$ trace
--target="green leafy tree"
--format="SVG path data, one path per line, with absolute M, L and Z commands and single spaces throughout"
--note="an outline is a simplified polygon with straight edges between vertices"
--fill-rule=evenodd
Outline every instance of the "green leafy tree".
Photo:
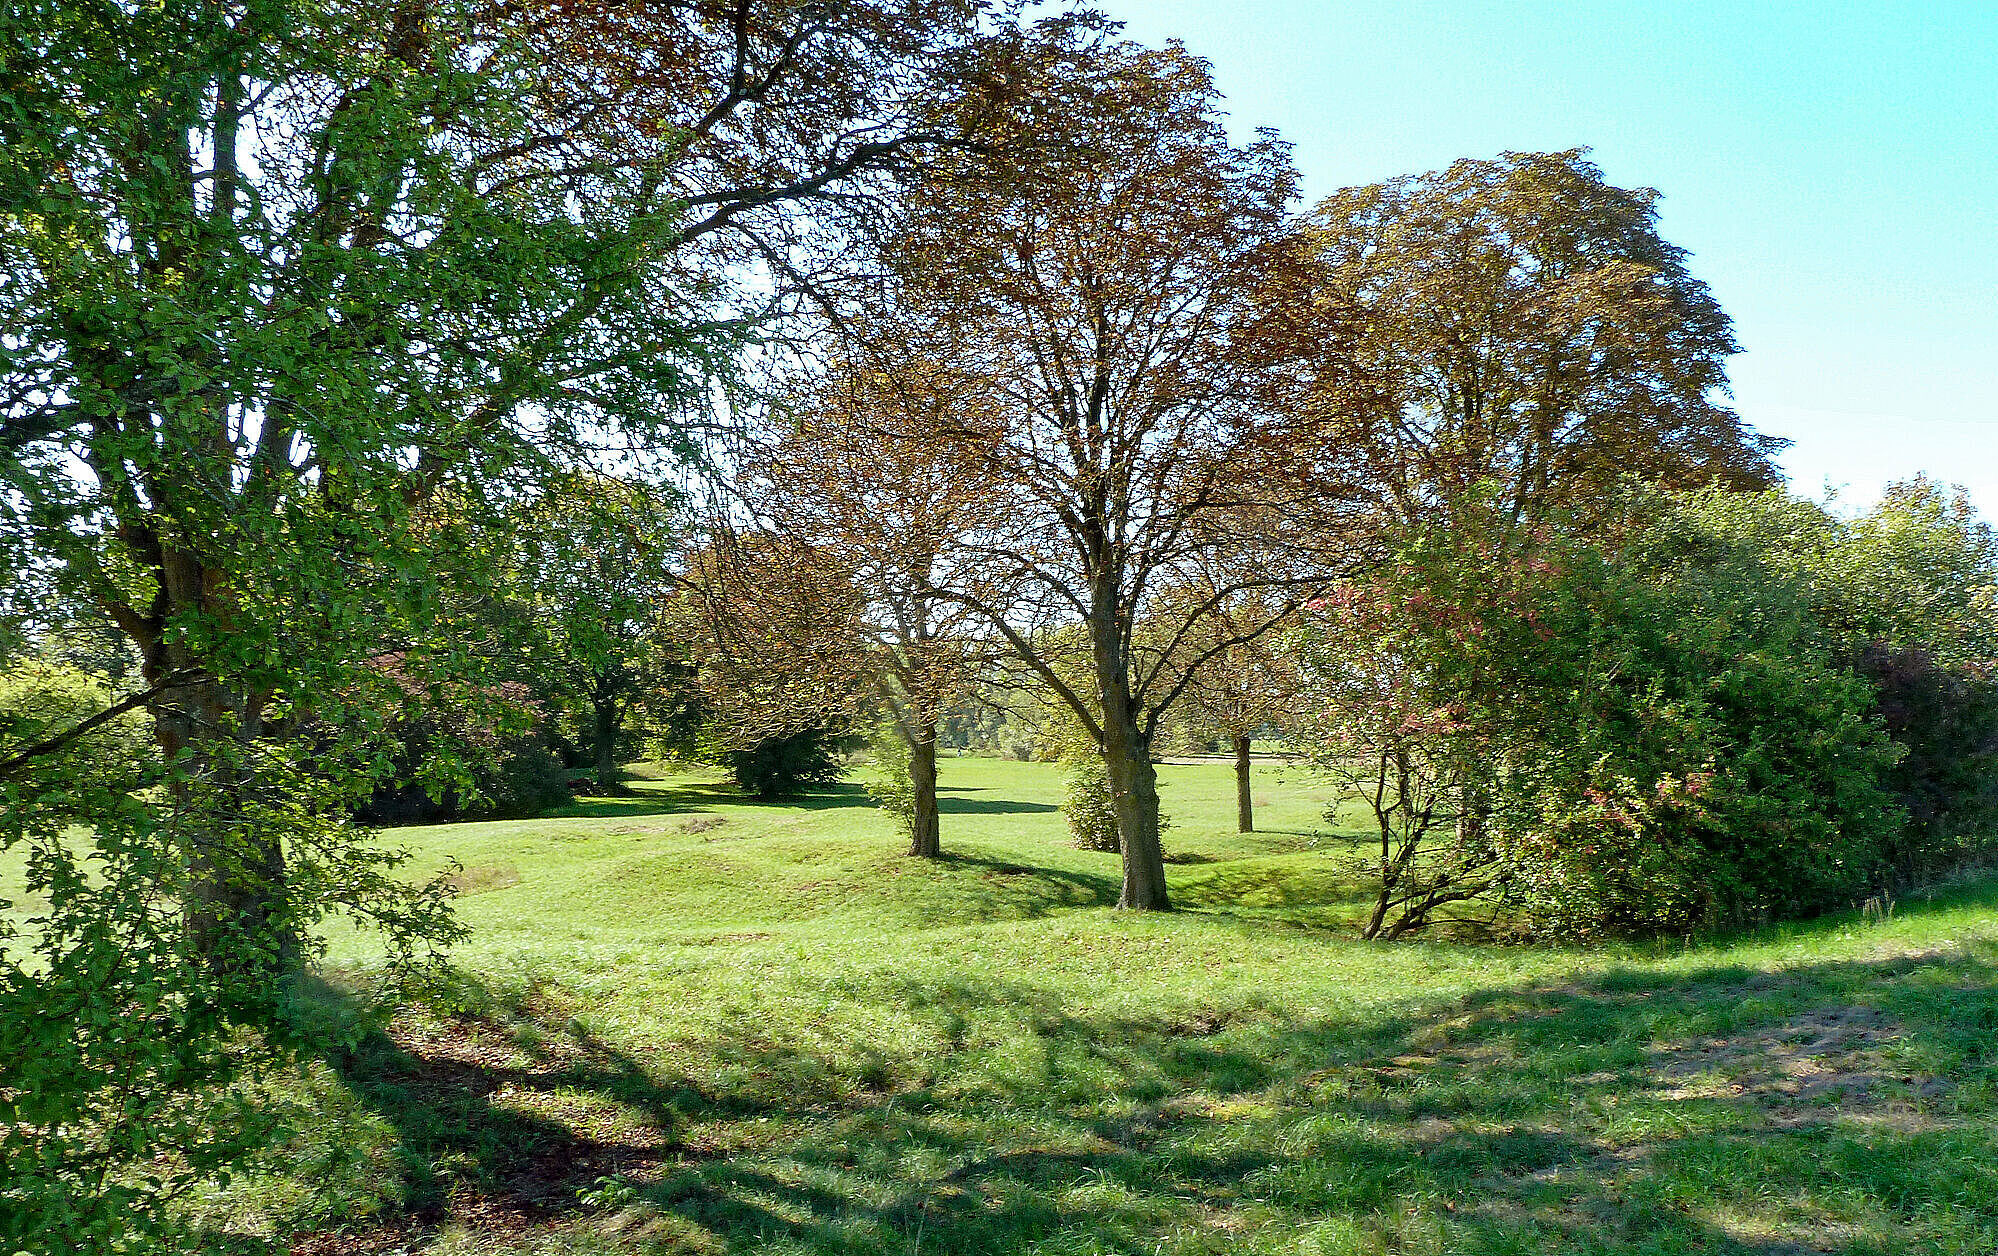
M 747 746 L 722 749 L 717 757 L 739 789 L 762 799 L 796 796 L 812 788 L 838 784 L 845 772 L 845 755 L 854 747 L 855 739 L 846 729 L 834 727 L 810 727 L 763 738 Z
M 147 683 L 181 675 L 176 702 L 154 708 L 163 753 L 195 776 L 255 788 L 243 772 L 280 696 L 326 715 L 372 646 L 407 635 L 430 599 L 424 508 L 447 485 L 474 502 L 486 481 L 533 463 L 538 451 L 636 432 L 645 446 L 702 391 L 766 295 L 730 285 L 730 265 L 751 253 L 788 274 L 808 255 L 812 205 L 851 206 L 864 181 L 951 136 L 911 130 L 912 104 L 940 91 L 960 47 L 982 36 L 975 5 L 725 3 L 714 22 L 686 11 L 551 5 L 531 19 L 471 7 L 296 3 L 92 6 L 48 0 L 8 10 L 3 38 L 10 105 L 0 123 L 0 211 L 7 341 L 0 473 L 34 518 L 36 546 L 133 639 Z M 205 935 L 267 915 L 283 853 L 215 851 L 197 917 Z
M 664 604 L 674 587 L 680 551 L 677 509 L 653 488 L 604 476 L 574 474 L 551 481 L 530 501 L 506 513 L 494 530 L 504 566 L 498 582 L 520 620 L 525 681 L 582 717 L 583 737 L 601 790 L 616 790 L 618 757 L 634 717 L 641 719 L 655 695 L 668 688 L 655 638 Z
M 33 846 L 29 889 L 54 903 L 39 967 L 11 966 L 9 1028 L 116 1016 L 130 1004 L 185 1009 L 142 1026 L 210 1062 L 244 1026 L 284 1019 L 278 991 L 310 953 L 310 925 L 334 908 L 387 924 L 393 937 L 450 934 L 435 898 L 390 875 L 394 858 L 340 820 L 372 785 L 388 733 L 369 662 L 390 650 L 422 681 L 456 673 L 468 648 L 449 639 L 439 584 L 481 575 L 450 555 L 455 515 L 564 454 L 617 442 L 637 455 L 686 453 L 685 416 L 713 414 L 713 390 L 753 322 L 777 314 L 887 174 L 954 135 L 911 125 L 985 30 L 975 3 L 733 1 L 713 6 L 535 5 L 522 8 L 303 0 L 107 4 L 31 0 L 0 12 L 0 477 L 11 557 L 107 615 L 132 644 L 163 775 L 85 798 L 61 732 L 4 752 L 8 847 Z M 81 1209 L 185 1127 L 153 1119 L 214 1077 L 200 1068 L 148 1064 L 115 1051 L 36 1076 L 26 1138 L 55 1165 L 73 1149 L 112 1177 L 44 1176 L 8 1215 L 115 1250 L 115 1208 L 84 1229 L 64 1222 L 66 1190 Z M 78 874 L 58 835 L 74 823 L 125 849 L 103 892 Z M 110 1159 L 91 1159 L 90 1138 L 129 1115 Z M 99 1107 L 126 1076 L 140 1084 L 135 1108 Z M 129 933 L 148 961 L 128 968 L 110 962 Z M 299 753 L 305 730 L 336 730 L 336 741 Z M 777 284 L 734 280 L 750 260 Z

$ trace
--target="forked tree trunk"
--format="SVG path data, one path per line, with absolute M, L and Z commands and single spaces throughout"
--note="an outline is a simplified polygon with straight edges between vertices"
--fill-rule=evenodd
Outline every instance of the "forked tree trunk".
M 1237 736 L 1233 739 L 1238 809 L 1238 831 L 1244 833 L 1254 832 L 1250 750 L 1251 738 L 1247 736 Z
M 913 788 L 913 809 L 910 856 L 936 859 L 941 856 L 939 815 L 937 793 L 936 731 L 933 724 L 917 725 L 910 747 L 910 775 Z

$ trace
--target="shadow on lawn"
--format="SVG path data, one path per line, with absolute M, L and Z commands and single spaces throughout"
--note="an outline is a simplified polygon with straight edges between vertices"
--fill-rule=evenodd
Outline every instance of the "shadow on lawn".
M 1049 989 L 985 976 L 873 978 L 839 989 L 842 1003 L 904 1027 L 869 1042 L 744 1008 L 659 1068 L 558 1022 L 563 1009 L 525 1007 L 507 1017 L 443 1018 L 368 1042 L 340 1067 L 350 1089 L 395 1126 L 417 1209 L 411 1251 L 445 1218 L 494 1230 L 492 1251 L 521 1251 L 484 1216 L 628 1250 L 1012 1253 L 1040 1243 L 1093 1252 L 1296 1250 L 1307 1234 L 1323 1249 L 1519 1253 L 1989 1251 L 1998 1225 L 1998 1137 L 1994 1137 L 1992 1039 L 1998 1020 L 1998 971 L 1988 953 L 1954 952 L 1783 968 L 1620 969 L 1562 987 L 1494 987 L 1415 1015 L 1298 1019 L 1245 990 L 1232 1005 L 1165 1007 L 1150 1015 L 1077 1014 Z M 631 1199 L 585 1208 L 577 1194 L 608 1173 L 629 1185 Z M 439 1161 L 471 1168 L 455 1195 Z
M 1010 799 L 968 799 L 950 796 L 954 791 L 939 789 L 938 811 L 944 815 L 1027 814 L 1053 813 L 1061 810 L 1057 804 L 1030 802 Z
M 766 799 L 741 792 L 729 782 L 695 783 L 663 783 L 634 778 L 627 782 L 631 792 L 612 796 L 586 797 L 544 813 L 546 818 L 604 818 L 705 812 L 717 805 L 744 807 L 771 807 L 811 811 L 876 805 L 863 786 L 848 782 L 819 785 L 800 795 Z

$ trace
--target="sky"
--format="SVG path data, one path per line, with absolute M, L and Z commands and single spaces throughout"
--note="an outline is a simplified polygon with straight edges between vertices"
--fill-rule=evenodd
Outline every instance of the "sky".
M 1767 0 L 1588 3 L 1384 3 L 1379 0 L 1097 0 L 1134 37 L 1153 44 L 1177 37 L 1212 63 L 1235 128 L 1276 127 L 1294 145 L 1307 196 L 1506 151 L 1589 147 L 1610 182 L 1661 190 L 1661 228 L 1732 316 L 1744 351 L 1730 366 L 1737 407 L 1757 429 L 1795 442 L 1782 461 L 1797 491 L 1864 509 L 1885 483 L 1921 472 L 1967 487 L 1987 518 L 1998 523 L 1998 2 L 1784 4 Z

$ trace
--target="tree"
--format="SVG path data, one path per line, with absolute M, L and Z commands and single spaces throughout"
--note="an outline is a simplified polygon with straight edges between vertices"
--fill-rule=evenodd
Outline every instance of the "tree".
M 857 653 L 871 661 L 871 681 L 854 696 L 884 702 L 907 765 L 910 854 L 934 859 L 942 854 L 937 786 L 937 728 L 946 711 L 965 697 L 989 651 L 976 637 L 977 619 L 939 590 L 961 585 L 972 557 L 964 540 L 990 525 L 992 501 L 973 464 L 931 434 L 980 403 L 978 397 L 951 391 L 952 379 L 918 361 L 880 362 L 890 347 L 877 345 L 870 361 L 843 364 L 815 382 L 782 410 L 778 427 L 743 479 L 742 495 L 767 533 L 804 562 L 840 580 L 857 598 L 854 652 L 792 651 L 788 663 L 795 674 L 827 659 L 834 663 L 833 684 L 847 682 Z
M 1374 438 L 1398 452 L 1399 474 L 1389 480 L 1403 520 L 1444 521 L 1483 484 L 1497 485 L 1510 520 L 1531 524 L 1563 511 L 1571 519 L 1614 499 L 1619 481 L 1629 475 L 1670 486 L 1764 487 L 1780 481 L 1770 459 L 1785 443 L 1753 432 L 1726 404 L 1725 360 L 1738 350 L 1728 319 L 1709 291 L 1687 268 L 1685 251 L 1657 234 L 1657 192 L 1616 187 L 1578 150 L 1459 160 L 1447 169 L 1339 191 L 1316 206 L 1308 225 L 1318 262 L 1366 315 L 1355 355 L 1386 393 Z
M 661 685 L 651 671 L 658 654 L 653 638 L 662 605 L 673 584 L 680 550 L 677 511 L 646 486 L 601 475 L 574 473 L 551 480 L 529 501 L 503 515 L 494 530 L 506 567 L 499 579 L 506 596 L 517 604 L 524 620 L 525 661 L 538 687 L 585 713 L 584 743 L 590 750 L 599 790 L 617 789 L 617 754 L 629 719 Z
M 817 223 L 856 204 L 867 179 L 952 136 L 912 129 L 912 104 L 934 95 L 964 48 L 984 38 L 978 4 L 848 0 L 646 7 L 606 2 L 487 10 L 396 3 L 87 5 L 37 0 L 3 19 L 8 109 L 0 120 L 0 313 L 8 330 L 0 373 L 0 476 L 32 516 L 35 547 L 133 639 L 149 686 L 178 677 L 172 700 L 151 704 L 163 754 L 228 808 L 256 789 L 254 749 L 284 705 L 328 715 L 382 642 L 421 634 L 430 597 L 425 506 L 446 485 L 467 491 L 530 467 L 547 447 L 591 444 L 622 430 L 648 446 L 704 392 L 770 286 L 734 284 L 729 267 L 753 258 L 768 272 L 795 273 Z M 285 873 L 279 845 L 230 850 L 223 823 L 197 848 L 195 930 L 205 936 L 272 925 Z
M 313 922 L 336 906 L 387 925 L 395 942 L 451 936 L 437 902 L 390 875 L 393 858 L 337 820 L 370 785 L 383 723 L 369 697 L 368 661 L 394 648 L 412 675 L 446 675 L 464 652 L 437 634 L 441 500 L 480 503 L 490 487 L 536 475 L 550 450 L 572 453 L 621 439 L 639 451 L 679 452 L 753 321 L 781 311 L 833 222 L 864 207 L 869 181 L 954 137 L 910 125 L 986 31 L 974 0 L 735 0 L 691 5 L 547 4 L 490 8 L 414 3 L 169 0 L 143 5 L 27 0 L 0 21 L 0 484 L 10 557 L 57 576 L 70 596 L 101 606 L 135 646 L 163 775 L 109 793 L 79 778 L 60 731 L 0 755 L 26 766 L 0 783 L 4 846 L 34 845 L 29 888 L 56 903 L 34 965 L 9 964 L 6 1022 L 94 1043 L 62 1018 L 86 1014 L 144 1032 L 0 1093 L 34 1100 L 26 1127 L 34 1164 L 64 1166 L 75 1147 L 89 1177 L 59 1172 L 9 1224 L 52 1235 L 81 1196 L 176 1146 L 171 1123 L 122 1131 L 115 1082 L 143 1077 L 153 1115 L 191 1097 L 247 1026 L 281 1036 L 288 979 L 309 954 Z M 61 834 L 88 824 L 118 863 L 94 884 Z M 146 1211 L 112 1203 L 85 1239 L 119 1251 L 118 1217 Z M 304 755 L 290 738 L 302 728 L 339 729 L 342 742 Z M 166 1043 L 193 1063 L 151 1071 L 131 1054 Z M 252 1140 L 191 1161 L 205 1175 L 243 1153 Z
M 1216 600 L 1208 589 L 1197 587 L 1179 595 L 1209 607 L 1193 621 L 1179 648 L 1204 661 L 1191 670 L 1187 695 L 1196 725 L 1225 739 L 1234 753 L 1238 809 L 1238 832 L 1254 831 L 1251 749 L 1255 737 L 1291 716 L 1301 687 L 1296 657 L 1280 631 L 1248 632 L 1251 626 L 1283 622 L 1269 590 L 1247 590 Z
M 1249 587 L 1279 590 L 1270 620 L 1244 624 L 1240 638 L 1260 636 L 1314 581 L 1351 560 L 1354 441 L 1337 397 L 1339 321 L 1307 286 L 1308 268 L 1286 213 L 1296 186 L 1284 146 L 1266 135 L 1239 147 L 1225 136 L 1207 67 L 1176 44 L 1156 51 L 1055 25 L 987 71 L 1008 102 L 1009 165 L 949 162 L 920 189 L 888 254 L 897 283 L 895 316 L 872 336 L 909 345 L 978 405 L 940 419 L 924 436 L 973 468 L 991 496 L 990 522 L 966 542 L 960 577 L 936 591 L 979 615 L 1074 713 L 1103 752 L 1123 855 L 1123 908 L 1168 909 L 1151 744 L 1161 716 L 1185 690 L 1202 658 L 1178 648 L 1200 604 L 1171 624 L 1152 612 L 1163 584 L 1206 579 L 1217 602 Z M 1066 642 L 1078 642 L 1086 686 L 1070 683 Z

